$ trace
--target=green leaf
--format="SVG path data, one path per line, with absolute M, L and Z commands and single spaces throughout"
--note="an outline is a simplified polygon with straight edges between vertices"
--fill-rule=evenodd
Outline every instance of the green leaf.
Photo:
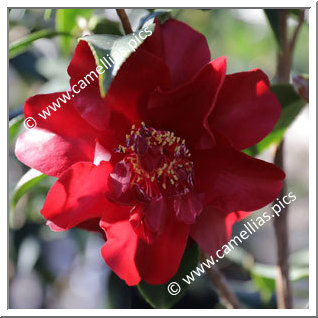
M 143 40 L 138 35 L 142 32 L 151 32 L 150 36 L 154 29 L 154 24 L 151 24 L 141 30 L 140 30 L 135 33 L 120 37 L 115 35 L 93 35 L 80 38 L 79 41 L 86 41 L 91 49 L 95 59 L 96 65 L 101 67 L 105 72 L 99 75 L 99 81 L 101 96 L 104 97 L 111 82 L 111 81 L 121 66 L 128 57 L 142 44 Z M 140 42 L 135 41 L 137 36 Z
M 306 104 L 306 103 L 295 91 L 292 85 L 288 84 L 280 84 L 271 86 L 271 91 L 276 95 L 282 107 L 281 114 L 280 118 L 276 124 L 272 132 L 261 141 L 257 144 L 250 148 L 243 151 L 249 155 L 255 156 L 259 154 L 273 144 L 279 144 L 283 138 L 287 128 L 291 125 L 294 120 Z
M 26 174 L 24 174 L 17 184 L 15 188 L 11 198 L 10 215 L 10 220 L 12 220 L 13 214 L 16 206 L 20 198 L 33 187 L 42 180 L 46 178 L 47 176 L 38 171 L 34 169 L 30 169 Z
M 15 139 L 19 133 L 24 120 L 24 115 L 22 114 L 10 120 L 9 125 L 9 141 L 11 141 Z
M 264 9 L 265 14 L 268 20 L 275 37 L 276 40 L 279 46 L 281 45 L 280 40 L 279 20 L 279 17 L 280 9 Z
M 140 293 L 149 304 L 154 308 L 170 308 L 180 300 L 184 294 L 186 290 L 189 285 L 182 280 L 183 278 L 196 268 L 198 261 L 198 254 L 199 254 L 197 245 L 193 241 L 189 241 L 185 252 L 181 261 L 180 267 L 177 273 L 170 281 L 165 284 L 161 285 L 151 285 L 143 281 L 137 286 Z M 167 287 L 171 282 L 175 282 L 179 284 L 181 288 L 181 292 L 178 294 L 173 296 L 168 292 Z
M 22 39 L 16 41 L 9 45 L 9 58 L 13 58 L 18 55 L 26 51 L 31 44 L 35 41 L 42 38 L 49 38 L 60 35 L 63 35 L 63 38 L 68 38 L 66 37 L 70 35 L 69 34 L 62 32 L 57 32 L 53 30 L 45 29 L 47 30 L 42 30 L 32 33 L 28 35 Z
M 151 20 L 153 23 L 153 21 L 156 17 L 160 22 L 162 24 L 163 24 L 169 19 L 173 17 L 171 15 L 172 9 L 154 9 L 154 10 L 150 12 L 150 14 L 140 20 L 139 24 L 139 28 L 140 28 L 147 22 Z
M 79 23 L 80 19 L 88 20 L 91 16 L 94 10 L 95 9 L 58 9 L 56 13 L 56 31 L 68 33 L 76 37 L 80 35 L 80 29 Z M 71 47 L 72 42 L 72 38 L 68 38 L 64 37 L 65 38 L 61 38 L 61 47 L 63 54 L 67 55 Z

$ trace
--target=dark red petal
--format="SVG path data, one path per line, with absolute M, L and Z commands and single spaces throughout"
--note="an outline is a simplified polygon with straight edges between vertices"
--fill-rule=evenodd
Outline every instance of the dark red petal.
M 107 196 L 113 201 L 122 204 L 129 204 L 134 202 L 133 192 L 130 186 L 131 175 L 130 170 L 128 166 L 124 161 L 119 161 L 121 162 L 116 163 L 113 170 L 110 175 L 107 181 L 108 183 L 108 189 Z
M 158 87 L 165 87 L 169 85 L 170 81 L 169 72 L 166 66 L 162 60 L 144 50 L 138 50 L 132 54 L 122 66 L 113 81 L 106 95 L 106 104 L 112 111 L 110 123 L 109 124 L 112 129 L 114 129 L 123 141 L 125 140 L 125 134 L 130 132 L 131 125 L 138 124 L 142 121 L 147 122 L 147 115 L 146 111 L 147 99 L 149 93 Z
M 260 208 L 272 202 L 278 195 L 282 187 L 282 181 L 285 176 L 284 172 L 272 164 L 248 156 L 238 151 L 231 147 L 226 146 L 219 142 L 214 149 L 198 151 L 194 156 L 195 184 L 199 193 L 204 192 L 206 195 L 205 205 L 211 205 L 227 212 L 237 211 L 241 210 L 248 211 L 252 211 Z
M 190 194 L 182 196 L 180 196 L 174 199 L 174 209 L 178 220 L 187 224 L 193 224 L 195 221 L 198 215 L 202 212 L 203 202 L 203 195 L 190 193 L 192 194 Z
M 164 198 L 160 198 L 156 200 L 152 200 L 149 204 L 142 205 L 144 206 L 145 221 L 147 224 L 150 230 L 154 232 L 162 232 L 163 228 L 164 228 L 168 209 L 169 208 L 165 199 Z
M 163 231 L 152 244 L 147 244 L 144 240 L 139 240 L 136 253 L 135 261 L 141 277 L 145 282 L 152 284 L 163 284 L 170 280 L 176 273 L 179 267 L 181 259 L 185 249 L 189 232 L 189 225 L 179 222 L 172 212 L 167 218 Z
M 48 194 L 41 212 L 46 219 L 54 223 L 54 225 L 65 230 L 76 226 L 85 221 L 95 218 L 101 217 L 103 213 L 111 203 L 105 198 L 106 186 L 106 180 L 112 168 L 109 163 L 103 162 L 97 167 L 91 163 L 77 163 L 67 170 L 62 175 L 52 187 Z
M 208 255 L 214 257 L 217 250 L 227 243 L 231 239 L 232 227 L 235 222 L 238 222 L 248 216 L 251 213 L 245 212 L 233 212 L 228 214 L 218 209 L 212 207 L 208 207 L 203 210 L 202 214 L 198 217 L 197 222 L 191 226 L 190 232 L 190 236 L 195 240 L 203 251 Z
M 186 139 L 187 145 L 190 144 L 190 148 L 195 146 L 200 140 L 204 131 L 209 131 L 207 120 L 208 116 L 212 110 L 220 88 L 224 80 L 226 69 L 226 59 L 222 57 L 211 62 L 204 67 L 193 80 L 183 86 L 171 91 L 165 91 L 161 90 L 153 93 L 149 99 L 148 120 L 147 124 L 153 127 L 173 131 L 176 135 Z M 213 137 L 210 133 L 210 141 Z
M 66 96 L 64 99 L 67 103 L 63 103 L 59 98 L 62 98 L 68 94 L 64 92 L 56 92 L 58 93 L 36 95 L 27 99 L 24 105 L 24 112 L 25 118 L 30 117 L 34 117 L 37 123 L 37 128 L 41 128 L 53 132 L 62 136 L 73 138 L 78 138 L 95 139 L 99 134 L 99 132 L 82 119 L 80 115 L 74 106 L 73 99 L 67 100 Z M 43 117 L 43 111 L 51 113 L 45 119 L 38 114 L 40 113 Z M 52 103 L 60 104 L 60 108 Z M 69 91 L 70 96 L 71 98 L 71 94 Z M 56 111 L 53 110 L 55 107 Z
M 228 137 L 235 148 L 239 150 L 247 148 L 255 144 L 264 138 L 274 127 L 280 115 L 280 105 L 275 95 L 270 90 L 270 84 L 266 75 L 260 70 L 252 70 L 254 71 L 238 73 L 227 75 L 221 89 L 214 109 L 209 119 L 209 122 L 211 130 L 217 130 Z
M 74 100 L 74 104 L 83 118 L 87 120 L 91 125 L 100 130 L 104 130 L 107 126 L 109 119 L 109 112 L 106 107 L 104 98 L 101 97 L 99 86 L 99 75 L 96 71 L 96 62 L 91 50 L 87 42 L 82 39 L 78 44 L 75 50 L 74 55 L 68 68 L 68 73 L 70 76 L 70 86 L 77 85 L 76 90 L 80 90 L 81 83 L 83 88 L 75 97 Z M 85 88 L 82 81 L 82 79 L 87 86 Z M 87 77 L 88 73 L 91 77 Z
M 130 212 L 129 221 L 138 237 L 148 243 L 152 243 L 162 232 L 164 228 L 167 215 L 168 207 L 166 201 L 162 198 L 160 199 L 151 201 L 147 204 L 140 204 L 134 207 Z
M 158 22 L 152 36 L 146 39 L 145 43 L 140 47 L 164 59 L 169 68 L 174 87 L 185 83 L 195 76 L 199 70 L 211 60 L 209 48 L 206 40 L 204 36 L 184 23 L 173 19 L 170 19 L 162 25 Z
M 25 102 L 24 109 L 24 113 L 25 117 L 34 117 L 37 123 L 37 127 L 22 134 L 18 139 L 16 145 L 16 154 L 19 160 L 25 164 L 42 172 L 48 175 L 54 176 L 58 176 L 69 167 L 73 164 L 79 161 L 93 161 L 94 155 L 94 142 L 96 138 L 100 133 L 83 120 L 75 109 L 71 100 L 65 104 L 60 101 L 60 108 L 56 107 L 56 112 L 49 108 L 51 116 L 45 119 L 37 114 L 43 115 L 42 110 L 48 112 L 47 107 L 61 97 L 63 92 L 58 93 L 37 95 L 30 98 Z
M 137 285 L 140 281 L 140 276 L 135 261 L 135 255 L 137 247 L 138 238 L 131 225 L 128 220 L 128 215 L 129 207 L 118 207 L 118 209 L 115 208 L 105 214 L 100 223 L 101 228 L 105 231 L 107 240 L 101 250 L 102 257 L 108 265 L 121 279 L 125 280 L 128 285 Z M 126 211 L 122 210 L 126 208 Z
M 23 133 L 17 140 L 15 148 L 15 153 L 18 159 L 26 165 L 50 176 L 58 177 L 67 169 L 76 162 L 81 162 L 85 161 L 92 162 L 94 159 L 94 141 L 89 142 L 85 139 L 64 137 L 48 131 L 36 128 L 34 128 Z

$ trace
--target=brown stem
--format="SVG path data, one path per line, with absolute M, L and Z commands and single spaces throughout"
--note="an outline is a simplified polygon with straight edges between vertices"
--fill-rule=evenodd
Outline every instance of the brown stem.
M 280 216 L 274 219 L 274 226 L 276 238 L 277 252 L 277 260 L 278 270 L 276 278 L 276 286 L 277 300 L 278 308 L 282 309 L 285 308 L 292 308 L 292 299 L 291 284 L 289 278 L 289 263 L 288 265 L 289 251 L 288 226 L 287 222 L 288 210 L 287 204 L 284 209 L 280 212 Z M 277 147 L 274 160 L 274 164 L 284 170 L 283 154 L 284 146 L 284 139 Z M 278 197 L 281 202 L 282 198 L 286 195 L 286 182 L 284 181 L 283 187 Z
M 214 265 L 207 270 L 207 274 L 209 275 L 210 279 L 214 285 L 215 285 L 228 308 L 239 309 L 243 308 L 242 307 L 239 302 L 239 301 L 229 285 L 228 284 L 224 276 L 218 268 Z M 201 253 L 201 261 L 205 261 L 206 257 L 204 253 Z
M 288 223 L 287 224 L 288 210 L 287 205 L 281 212 L 280 216 L 274 219 L 274 225 L 276 238 L 277 254 L 277 262 L 278 270 L 276 280 L 276 284 L 277 302 L 278 308 L 292 308 L 292 297 L 291 284 L 289 278 L 289 266 L 288 262 L 289 254 Z M 289 83 L 290 72 L 291 70 L 293 50 L 302 24 L 304 20 L 304 10 L 301 11 L 299 17 L 299 22 L 290 41 L 288 38 L 287 22 L 288 14 L 288 9 L 284 9 L 280 10 L 279 19 L 279 37 L 281 48 L 278 54 L 277 73 L 276 79 L 278 83 Z M 283 140 L 277 147 L 274 159 L 274 163 L 284 171 L 284 140 Z M 286 181 L 284 180 L 283 187 L 279 195 L 280 202 L 286 193 Z
M 130 22 L 127 15 L 125 11 L 125 9 L 116 9 L 117 14 L 119 17 L 121 21 L 125 34 L 128 34 L 133 33 Z
M 288 83 L 290 74 L 292 59 L 292 53 L 290 49 L 290 45 L 288 40 L 287 29 L 287 25 L 288 9 L 281 9 L 279 17 L 279 39 L 281 47 L 281 50 L 279 50 L 277 68 L 276 79 L 278 83 Z

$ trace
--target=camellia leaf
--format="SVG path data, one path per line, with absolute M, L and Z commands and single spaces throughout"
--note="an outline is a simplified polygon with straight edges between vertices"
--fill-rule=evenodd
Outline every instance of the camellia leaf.
M 42 30 L 30 34 L 25 37 L 24 38 L 14 42 L 9 45 L 9 58 L 13 58 L 18 55 L 26 51 L 31 44 L 36 40 L 43 38 L 49 38 L 60 35 L 63 35 L 63 38 L 67 38 L 70 34 L 63 32 L 59 32 L 52 30 L 46 29 L 48 30 Z
M 20 130 L 23 123 L 24 117 L 24 115 L 22 114 L 15 117 L 11 120 L 10 119 L 9 126 L 9 140 L 11 141 L 16 138 L 20 131 Z
M 12 195 L 11 201 L 10 212 L 11 215 L 10 220 L 12 220 L 12 215 L 18 202 L 21 197 L 39 182 L 47 177 L 46 175 L 34 169 L 30 169 L 26 174 L 24 174 L 17 184 Z
M 56 13 L 56 17 L 55 21 L 56 25 L 56 31 L 61 32 L 65 32 L 70 34 L 74 36 L 78 36 L 77 32 L 80 30 L 78 25 L 81 19 L 89 19 L 95 9 L 58 9 Z M 65 37 L 61 39 L 61 47 L 63 54 L 67 55 L 70 49 L 72 38 L 65 38 Z
M 151 20 L 153 21 L 156 17 L 162 24 L 164 23 L 173 16 L 171 16 L 172 9 L 155 9 L 150 11 L 150 14 L 141 19 L 139 24 L 139 28 L 141 27 L 147 22 Z
M 189 241 L 187 247 L 180 264 L 179 269 L 177 273 L 170 281 L 165 284 L 161 285 L 151 285 L 143 281 L 137 286 L 140 293 L 147 302 L 154 308 L 166 308 L 166 309 L 170 308 L 180 300 L 184 294 L 186 290 L 189 285 L 182 280 L 189 273 L 196 268 L 198 261 L 198 246 L 193 241 Z M 175 282 L 180 285 L 181 291 L 176 295 L 171 295 L 168 291 L 168 285 Z M 177 287 L 175 285 L 174 291 Z
M 306 104 L 306 103 L 295 91 L 292 85 L 288 84 L 279 84 L 271 86 L 271 90 L 277 97 L 282 107 L 281 114 L 280 118 L 276 124 L 272 132 L 261 141 L 255 145 L 243 151 L 249 155 L 255 156 L 259 154 L 273 144 L 279 144 L 283 138 L 287 128 L 291 125 L 294 120 Z
M 108 279 L 108 291 L 107 295 L 108 299 L 107 304 L 108 302 L 108 308 L 113 309 L 126 309 L 130 308 L 131 305 L 130 292 L 129 288 L 124 281 L 120 279 L 117 275 L 112 272 L 111 272 Z
M 80 38 L 79 41 L 86 41 L 91 49 L 97 66 L 106 71 L 99 75 L 99 84 L 102 97 L 106 95 L 107 90 L 113 78 L 116 74 L 121 66 L 128 57 L 142 44 L 143 40 L 146 39 L 145 34 L 151 35 L 154 29 L 155 24 L 151 24 L 136 32 L 125 36 L 107 35 L 101 35 L 97 34 Z M 143 34 L 144 39 L 140 37 L 141 32 L 147 32 Z

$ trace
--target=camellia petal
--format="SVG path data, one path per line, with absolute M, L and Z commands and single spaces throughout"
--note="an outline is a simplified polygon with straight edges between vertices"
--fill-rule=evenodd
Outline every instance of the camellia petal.
M 88 137 L 88 141 L 88 142 L 92 141 L 89 137 L 94 138 L 100 133 L 89 124 L 89 123 L 82 119 L 75 107 L 71 96 L 71 92 L 58 92 L 56 93 L 36 95 L 26 100 L 24 107 L 24 113 L 25 117 L 35 117 L 38 126 L 33 129 L 39 128 L 47 130 L 63 136 L 75 138 Z M 40 112 L 42 116 L 38 116 Z
M 198 244 L 200 247 L 207 255 L 215 257 L 215 254 L 217 250 L 222 248 L 223 245 L 227 244 L 231 237 L 233 224 L 240 221 L 245 218 L 251 213 L 247 212 L 233 212 L 228 214 L 223 212 L 223 211 L 212 207 L 208 207 L 203 210 L 201 215 L 197 219 L 196 223 L 191 226 L 190 235 Z
M 242 210 L 247 211 L 256 210 L 272 202 L 278 195 L 282 187 L 282 181 L 285 176 L 284 172 L 272 164 L 266 162 L 246 155 L 229 146 L 218 142 L 216 147 L 211 150 L 203 150 L 195 152 L 195 159 L 196 163 L 195 170 L 197 185 L 196 183 L 198 193 L 205 193 L 205 204 L 229 212 Z
M 74 105 L 80 113 L 82 117 L 90 123 L 94 127 L 102 131 L 108 125 L 109 119 L 109 112 L 105 105 L 105 99 L 101 97 L 99 86 L 99 75 L 96 71 L 97 66 L 92 52 L 87 42 L 82 39 L 77 46 L 74 55 L 68 68 L 68 72 L 70 76 L 70 83 L 71 87 L 75 86 L 75 91 L 79 91 L 78 95 L 75 95 L 74 100 Z
M 145 282 L 152 284 L 163 284 L 172 278 L 176 273 L 179 267 L 184 250 L 186 246 L 189 233 L 189 225 L 179 222 L 170 210 L 170 214 L 167 218 L 163 231 L 156 239 L 153 243 L 149 244 L 143 240 L 139 240 L 138 242 L 135 259 L 140 275 Z
M 125 280 L 128 285 L 137 285 L 141 279 L 135 261 L 135 257 L 138 241 L 138 237 L 128 220 L 129 207 L 124 207 L 118 208 L 108 211 L 104 215 L 100 223 L 101 228 L 105 231 L 107 240 L 101 250 L 102 257 L 108 265 L 121 279 Z
M 142 120 L 146 121 L 147 114 L 146 110 L 147 106 L 147 95 L 155 89 L 169 87 L 171 81 L 169 71 L 162 60 L 144 50 L 138 50 L 130 56 L 126 62 L 122 66 L 118 72 L 111 85 L 106 96 L 106 101 L 107 107 L 110 107 L 112 113 L 111 117 L 110 126 L 115 129 L 119 127 L 113 119 L 121 116 L 126 119 L 128 126 L 124 126 L 120 131 L 122 132 L 122 137 L 124 137 L 131 125 L 140 123 Z M 122 90 L 124 86 L 126 90 Z
M 26 165 L 50 176 L 58 177 L 67 169 L 75 163 L 84 161 L 91 162 L 94 160 L 94 143 L 92 138 L 91 143 L 87 143 L 87 139 L 68 138 L 39 128 L 35 128 L 25 132 L 18 137 L 15 148 L 15 152 L 18 159 Z
M 204 36 L 199 33 L 184 23 L 173 19 L 171 19 L 162 25 L 157 22 L 154 34 L 145 41 L 141 48 L 147 50 L 163 59 L 168 66 L 172 77 L 172 84 L 174 88 L 187 82 L 195 76 L 199 70 L 209 63 L 211 58 L 208 44 Z M 183 34 L 182 38 L 179 34 Z
M 102 216 L 104 211 L 106 211 L 108 206 L 111 205 L 105 196 L 106 188 L 106 180 L 112 168 L 110 163 L 102 162 L 99 166 L 89 163 L 80 163 L 74 164 L 70 169 L 66 170 L 52 187 L 49 192 L 41 212 L 44 217 L 54 223 L 54 225 L 62 229 L 68 229 L 78 225 L 85 221 L 100 217 Z
M 183 137 L 191 149 L 201 146 L 199 143 L 203 134 L 209 131 L 207 120 L 208 116 L 212 110 L 225 76 L 226 68 L 226 59 L 222 57 L 211 62 L 203 68 L 199 74 L 192 80 L 186 84 L 172 91 L 157 91 L 152 94 L 149 100 L 148 119 L 146 123 L 153 127 L 159 127 L 168 131 L 172 131 L 177 135 Z M 213 146 L 213 134 L 208 135 L 210 142 L 208 146 Z
M 247 148 L 255 144 L 264 138 L 274 127 L 280 115 L 281 107 L 274 93 L 270 92 L 270 84 L 266 75 L 261 70 L 255 70 L 227 75 L 218 96 L 216 105 L 209 119 L 210 127 L 212 131 L 216 130 L 228 137 L 235 148 L 239 150 Z
M 83 120 L 73 105 L 72 100 L 67 101 L 65 104 L 60 100 L 60 108 L 56 107 L 56 100 L 66 92 L 60 92 L 58 93 L 37 95 L 30 98 L 25 102 L 24 109 L 24 116 L 36 118 L 37 126 L 31 130 L 25 132 L 18 138 L 15 151 L 18 158 L 23 163 L 48 175 L 57 177 L 74 163 L 81 161 L 93 161 L 94 155 L 95 140 L 101 133 L 96 130 Z M 43 110 L 51 116 L 45 115 L 46 119 L 38 115 L 43 115 Z

